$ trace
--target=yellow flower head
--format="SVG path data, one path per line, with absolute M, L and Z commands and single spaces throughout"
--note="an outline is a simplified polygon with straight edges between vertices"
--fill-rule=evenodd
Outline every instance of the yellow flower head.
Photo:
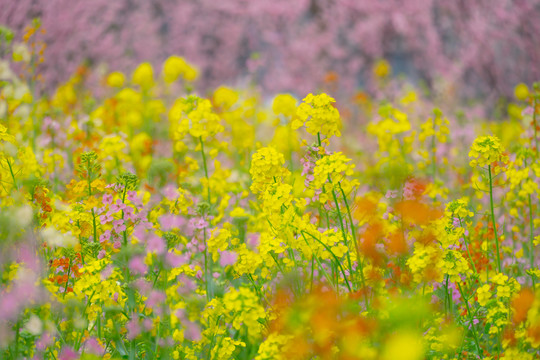
M 305 124 L 307 132 L 313 135 L 319 133 L 329 138 L 334 135 L 340 138 L 341 134 L 340 131 L 341 123 L 339 111 L 332 104 L 336 100 L 324 93 L 318 95 L 314 95 L 310 93 L 303 101 L 298 108 L 296 113 L 298 118 L 293 121 L 292 125 L 293 129 L 297 129 Z
M 119 88 L 123 86 L 125 82 L 125 78 L 124 73 L 116 71 L 118 72 L 113 72 L 109 74 L 106 80 L 107 85 L 110 87 Z
M 256 194 L 263 193 L 270 184 L 281 181 L 282 177 L 288 175 L 289 171 L 283 167 L 285 161 L 284 156 L 272 147 L 265 147 L 258 150 L 252 157 L 250 172 L 253 182 L 250 189 Z
M 272 104 L 272 108 L 273 112 L 277 115 L 281 114 L 287 117 L 293 117 L 296 112 L 297 105 L 297 101 L 292 95 L 288 94 L 278 94 L 274 99 Z
M 166 60 L 163 65 L 162 76 L 166 83 L 170 83 L 175 82 L 181 75 L 185 81 L 194 81 L 198 76 L 198 72 L 196 68 L 192 65 L 187 62 L 184 58 L 179 56 L 173 55 Z
M 527 99 L 529 95 L 529 90 L 526 84 L 522 83 L 520 83 L 515 87 L 514 92 L 515 96 L 518 100 L 522 100 L 522 101 Z
M 15 137 L 7 132 L 7 128 L 0 124 L 0 139 L 1 141 L 5 141 L 13 143 L 15 142 Z
M 138 85 L 144 90 L 148 90 L 153 86 L 154 82 L 153 75 L 154 77 L 153 69 L 151 64 L 147 62 L 140 64 L 135 70 L 132 75 L 132 82 L 137 85 Z
M 485 306 L 492 295 L 490 291 L 490 285 L 486 284 L 477 289 L 477 296 L 479 305 L 484 306 Z
M 187 98 L 182 98 L 178 99 L 170 110 L 169 117 L 173 125 L 174 131 L 174 140 L 181 141 L 187 133 L 196 138 L 201 138 L 203 141 L 210 137 L 212 137 L 224 130 L 219 116 L 214 113 L 211 102 L 207 99 L 200 98 L 196 96 L 190 96 Z
M 373 68 L 373 73 L 376 77 L 381 78 L 385 78 L 390 75 L 392 69 L 391 68 L 390 64 L 386 60 L 382 59 L 379 59 L 375 64 Z
M 447 204 L 445 212 L 448 216 L 456 216 L 463 220 L 468 217 L 472 217 L 474 215 L 469 209 L 469 199 L 464 197 L 453 201 Z
M 329 178 L 333 181 L 339 181 L 346 176 L 351 176 L 353 173 L 355 165 L 349 162 L 352 160 L 348 158 L 342 153 L 338 152 L 322 158 L 316 161 L 314 172 L 314 176 L 313 185 L 317 188 L 321 188 L 323 185 Z
M 233 89 L 225 86 L 220 86 L 214 91 L 213 98 L 213 102 L 216 106 L 224 109 L 228 109 L 232 107 L 239 99 L 239 93 Z
M 508 162 L 508 157 L 505 153 L 500 141 L 496 136 L 482 136 L 475 140 L 472 145 L 469 153 L 469 157 L 473 158 L 470 162 L 470 167 L 479 167 L 484 168 L 488 166 L 491 166 L 493 173 L 496 174 L 500 173 Z

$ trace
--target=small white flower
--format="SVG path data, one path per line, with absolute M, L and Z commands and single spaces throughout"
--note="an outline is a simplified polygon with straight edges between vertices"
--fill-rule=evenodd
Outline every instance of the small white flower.
M 56 228 L 48 227 L 41 231 L 44 241 L 51 246 L 60 247 L 72 247 L 77 244 L 77 239 L 68 232 L 64 234 L 55 229 Z
M 43 324 L 39 317 L 34 314 L 32 314 L 29 320 L 26 324 L 24 328 L 26 330 L 31 334 L 34 335 L 38 335 L 42 333 L 43 329 Z

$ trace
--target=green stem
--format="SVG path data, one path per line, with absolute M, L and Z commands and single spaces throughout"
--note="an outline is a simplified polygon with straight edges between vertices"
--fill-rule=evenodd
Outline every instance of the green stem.
M 122 203 L 125 204 L 125 200 L 127 192 L 128 184 L 127 180 L 124 185 L 124 190 L 122 198 Z M 127 226 L 126 225 L 124 220 L 124 223 L 125 228 L 126 226 L 126 230 L 123 231 L 123 241 L 124 245 L 127 245 Z M 125 216 L 125 213 L 123 209 L 122 211 L 122 216 L 121 218 L 123 221 Z
M 450 276 L 446 275 L 445 288 L 445 312 L 447 312 L 447 314 L 451 312 L 450 302 L 448 290 L 448 285 L 449 277 Z
M 18 358 L 19 348 L 20 329 L 20 321 L 18 320 L 16 324 L 16 329 L 15 346 L 13 359 L 17 359 Z
M 529 193 L 528 198 L 529 215 L 530 235 L 530 265 L 532 269 L 534 266 L 534 231 L 533 216 L 532 203 L 531 196 Z
M 160 338 L 161 327 L 159 322 L 157 325 L 158 328 L 155 340 L 154 351 L 154 357 L 155 355 L 157 359 L 158 358 L 157 353 L 158 355 L 159 338 Z
M 326 271 L 322 265 L 321 261 L 320 260 L 317 256 L 313 250 L 313 254 L 312 255 L 315 260 L 319 266 L 319 267 L 323 273 L 323 274 L 327 280 L 330 285 L 333 283 L 331 278 Z M 309 243 L 306 237 L 305 236 L 304 231 L 301 231 L 300 233 L 304 239 L 307 245 L 309 246 Z M 309 235 L 313 237 L 310 233 Z M 335 287 L 337 288 L 337 283 Z
M 302 230 L 302 233 L 305 233 L 309 235 L 315 240 L 323 246 L 333 257 L 337 266 L 340 268 L 349 292 L 352 292 L 352 289 L 348 280 L 345 272 L 337 256 L 333 253 L 329 247 L 320 240 L 318 239 L 313 235 L 309 233 Z
M 340 209 L 336 193 L 331 179 L 329 174 L 328 179 L 329 183 L 332 185 L 332 193 L 337 212 L 339 222 L 343 237 L 343 240 L 348 250 L 346 254 L 350 273 L 351 277 L 353 272 L 352 265 L 352 264 L 350 256 L 350 248 L 348 243 L 348 239 L 347 233 L 344 226 L 343 219 Z
M 201 152 L 203 161 L 203 165 L 206 179 L 207 179 L 207 191 L 208 203 L 211 204 L 211 199 L 210 186 L 208 172 L 206 158 L 204 150 L 204 144 L 201 136 L 199 139 L 201 147 Z
M 472 316 L 468 302 L 468 300 L 464 295 L 463 291 L 459 282 L 456 282 L 457 286 L 458 284 L 458 289 L 464 301 L 466 306 L 470 324 L 473 334 L 478 354 L 480 357 L 482 354 L 481 349 L 480 349 L 478 337 L 474 326 L 474 320 Z
M 69 279 L 71 268 L 71 258 L 70 258 L 68 266 L 68 269 L 66 282 L 65 289 L 63 295 L 63 297 L 64 299 L 66 294 L 68 289 Z
M 11 163 L 7 157 L 6 160 L 6 161 L 8 165 L 12 179 L 13 179 L 13 185 L 18 191 L 18 188 L 14 173 L 12 167 Z
M 495 239 L 496 247 L 496 252 L 497 264 L 499 273 L 503 273 L 502 272 L 499 249 L 499 239 L 498 237 L 496 224 L 494 212 L 493 189 L 493 182 L 491 169 L 491 165 L 488 166 L 489 181 L 490 191 L 489 190 L 490 196 L 490 202 L 491 214 L 493 230 Z
M 468 236 L 464 236 L 466 235 L 464 233 L 463 237 L 466 247 L 468 256 L 474 271 L 475 275 L 479 274 L 478 273 L 476 269 L 476 267 L 472 258 L 468 244 Z M 460 221 L 460 225 L 463 229 L 463 224 L 461 219 L 458 215 L 459 223 Z
M 94 242 L 96 242 L 98 241 L 97 234 L 97 228 L 96 217 L 94 209 L 92 208 L 93 226 L 93 230 Z
M 359 249 L 356 237 L 356 232 L 352 217 L 352 214 L 344 191 L 341 185 L 341 182 L 337 182 L 339 187 L 345 203 L 351 229 L 351 233 L 354 244 L 356 254 L 357 258 L 357 263 L 359 267 L 360 275 L 363 289 L 364 293 L 364 297 L 366 308 L 366 310 L 368 306 L 368 302 L 367 293 L 365 292 L 366 288 L 365 280 L 363 272 L 363 263 L 360 256 Z
M 436 157 L 435 138 L 436 138 L 434 134 L 432 137 L 431 146 L 432 165 L 432 169 L 433 183 L 435 183 L 436 177 L 436 172 L 437 174 L 436 167 Z
M 204 249 L 204 268 L 206 296 L 208 303 L 212 297 L 209 291 L 210 287 L 209 285 L 210 280 L 209 273 L 209 267 L 208 263 L 209 261 L 208 256 L 208 252 L 206 234 L 206 228 L 203 228 Z
M 534 95 L 533 106 L 533 122 L 535 142 L 536 151 L 535 153 L 537 158 L 540 150 L 538 143 L 537 128 L 536 109 L 537 102 L 536 98 L 536 94 Z

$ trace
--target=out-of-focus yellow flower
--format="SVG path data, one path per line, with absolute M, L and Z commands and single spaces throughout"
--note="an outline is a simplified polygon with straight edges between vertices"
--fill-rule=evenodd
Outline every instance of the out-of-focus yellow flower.
M 153 86 L 154 82 L 154 74 L 153 69 L 151 64 L 147 62 L 140 64 L 134 71 L 132 75 L 132 82 L 137 85 L 138 85 L 144 90 L 148 90 Z
M 225 109 L 229 109 L 238 101 L 239 97 L 238 92 L 228 87 L 224 86 L 219 86 L 214 92 L 213 97 L 213 101 L 215 105 L 221 107 Z
M 297 101 L 292 95 L 288 94 L 278 94 L 274 99 L 272 104 L 272 108 L 273 112 L 277 115 L 281 114 L 285 116 L 290 117 L 294 116 L 297 106 Z
M 116 71 L 109 74 L 106 80 L 108 86 L 110 87 L 119 88 L 123 86 L 125 82 L 125 77 L 123 73 L 121 72 Z
M 394 360 L 398 359 L 403 360 L 419 360 L 424 358 L 425 349 L 421 337 L 417 334 L 410 332 L 400 332 L 393 335 L 387 340 L 382 356 L 382 360 Z
M 15 142 L 15 137 L 7 132 L 7 128 L 0 124 L 0 139 L 1 141 L 5 141 L 13 143 Z
M 166 83 L 170 83 L 175 82 L 181 75 L 185 81 L 194 81 L 198 76 L 198 72 L 196 68 L 192 65 L 187 62 L 183 57 L 172 55 L 164 62 L 163 67 L 162 76 Z
M 519 83 L 514 89 L 514 94 L 517 99 L 522 101 L 527 99 L 529 95 L 529 90 L 526 84 L 522 83 Z
M 392 70 L 390 65 L 389 62 L 384 59 L 378 59 L 372 69 L 374 75 L 379 78 L 385 78 L 390 75 L 391 71 Z
M 195 138 L 200 138 L 204 141 L 209 137 L 213 137 L 225 129 L 221 124 L 221 119 L 213 110 L 211 102 L 207 99 L 200 98 L 195 96 L 190 96 L 187 98 L 181 98 L 176 100 L 169 113 L 169 119 L 173 127 L 173 139 L 176 141 L 181 141 L 187 133 L 191 134 Z

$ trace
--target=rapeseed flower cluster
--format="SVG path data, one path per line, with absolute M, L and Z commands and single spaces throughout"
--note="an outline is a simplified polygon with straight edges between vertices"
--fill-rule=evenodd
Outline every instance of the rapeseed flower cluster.
M 504 149 L 499 139 L 494 136 L 485 136 L 475 139 L 472 145 L 468 156 L 473 159 L 470 162 L 470 166 L 474 168 L 475 167 L 485 168 L 489 166 L 493 168 L 493 174 L 496 175 L 502 171 L 508 162 L 508 155 L 505 154 Z
M 305 125 L 308 133 L 314 135 L 320 134 L 328 138 L 335 136 L 340 137 L 341 122 L 339 112 L 332 104 L 336 100 L 324 93 L 318 95 L 314 95 L 310 93 L 303 99 L 296 112 L 298 119 L 293 120 L 292 127 L 293 129 L 297 129 Z
M 52 94 L 36 92 L 36 77 L 19 78 L 6 61 L 0 61 L 0 111 L 0 358 L 86 359 L 157 358 L 190 359 L 536 359 L 540 353 L 540 294 L 538 193 L 540 170 L 534 133 L 539 110 L 536 87 L 515 89 L 524 121 L 500 119 L 499 125 L 482 121 L 475 131 L 465 123 L 468 106 L 452 104 L 391 78 L 390 64 L 379 60 L 373 69 L 379 94 L 361 90 L 350 103 L 336 100 L 326 93 L 310 94 L 301 101 L 289 93 L 269 98 L 253 89 L 221 86 L 205 95 L 197 92 L 198 69 L 178 55 L 167 58 L 159 75 L 149 63 L 140 64 L 130 75 L 115 71 L 105 75 L 99 93 L 87 86 L 88 69 L 82 68 Z M 31 68 L 41 49 L 7 45 L 5 50 Z M 329 73 L 327 86 L 339 83 L 338 75 Z M 470 148 L 470 167 L 463 148 Z M 445 111 L 432 111 L 434 101 Z M 28 38 L 37 34 L 39 27 L 35 25 Z M 483 136 L 488 128 L 495 136 Z

